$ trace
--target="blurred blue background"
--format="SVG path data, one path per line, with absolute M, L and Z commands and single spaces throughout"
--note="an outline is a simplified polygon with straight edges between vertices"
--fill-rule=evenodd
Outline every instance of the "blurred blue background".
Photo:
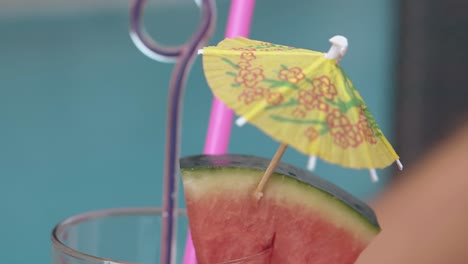
M 128 3 L 120 0 L 99 2 L 85 1 L 81 4 L 58 0 L 18 1 L 9 0 L 0 4 L 0 167 L 0 258 L 2 263 L 49 263 L 50 231 L 56 223 L 71 215 L 91 210 L 115 207 L 140 206 L 159 206 L 161 202 L 161 180 L 164 147 L 167 89 L 173 65 L 152 61 L 139 52 L 131 42 L 128 32 Z M 311 49 L 326 51 L 329 46 L 328 39 L 337 33 L 348 37 L 350 45 L 342 64 L 361 93 L 387 137 L 392 141 L 394 64 L 398 15 L 394 1 L 297 0 L 293 1 L 266 0 L 257 2 L 250 38 Z M 190 36 L 199 20 L 198 8 L 187 0 L 170 1 L 154 0 L 146 10 L 145 17 L 148 32 L 165 44 L 181 44 Z M 185 95 L 182 141 L 182 155 L 202 153 L 211 102 L 211 95 L 203 76 L 199 58 L 191 72 Z M 367 171 L 352 171 L 319 162 L 316 173 L 364 199 L 370 199 L 390 178 L 390 171 L 380 171 L 381 182 L 373 185 L 369 180 Z M 233 128 L 230 152 L 252 154 L 269 158 L 274 152 L 278 144 L 253 127 Z M 223 38 L 230 1 L 218 1 L 218 26 L 210 44 L 215 44 Z M 305 167 L 308 158 L 289 148 L 283 160 L 300 167 Z

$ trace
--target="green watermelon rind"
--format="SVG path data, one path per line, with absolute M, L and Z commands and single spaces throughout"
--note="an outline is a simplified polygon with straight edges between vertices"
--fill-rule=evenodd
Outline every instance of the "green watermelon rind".
M 293 180 L 302 186 L 314 187 L 313 189 L 324 195 L 328 196 L 332 200 L 336 200 L 338 205 L 349 211 L 350 215 L 353 215 L 377 234 L 381 230 L 374 212 L 367 204 L 350 194 L 341 188 L 305 170 L 300 169 L 289 164 L 281 162 L 270 180 L 283 177 Z M 242 174 L 253 173 L 258 174 L 259 171 L 265 171 L 270 161 L 269 159 L 248 155 L 230 154 L 224 155 L 197 155 L 186 157 L 180 159 L 180 164 L 182 175 L 192 172 L 203 173 L 203 172 L 212 173 L 216 170 L 224 170 L 228 168 L 231 172 L 235 169 L 242 171 Z

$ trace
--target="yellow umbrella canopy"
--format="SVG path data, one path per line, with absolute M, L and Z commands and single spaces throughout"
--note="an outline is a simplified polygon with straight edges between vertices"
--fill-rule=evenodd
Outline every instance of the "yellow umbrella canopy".
M 204 47 L 203 52 L 203 67 L 207 81 L 215 96 L 221 100 L 238 114 L 276 140 L 293 147 L 304 154 L 317 156 L 326 161 L 346 167 L 359 169 L 383 168 L 400 159 L 383 134 L 356 88 L 336 60 L 326 58 L 324 53 L 238 37 L 221 41 L 216 47 Z

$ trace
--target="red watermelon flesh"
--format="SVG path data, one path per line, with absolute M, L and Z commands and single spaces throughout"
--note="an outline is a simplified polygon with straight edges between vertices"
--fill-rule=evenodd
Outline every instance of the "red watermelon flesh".
M 181 159 L 181 168 L 186 202 L 191 232 L 199 264 L 214 264 L 257 254 L 265 250 L 271 249 L 270 253 L 246 263 L 299 264 L 303 263 L 326 264 L 340 264 L 353 263 L 371 240 L 380 230 L 372 210 L 366 205 L 339 188 L 309 173 L 282 163 L 266 185 L 263 198 L 259 202 L 252 198 L 253 191 L 268 164 L 269 160 L 256 157 L 240 155 L 232 155 L 212 156 L 200 155 Z

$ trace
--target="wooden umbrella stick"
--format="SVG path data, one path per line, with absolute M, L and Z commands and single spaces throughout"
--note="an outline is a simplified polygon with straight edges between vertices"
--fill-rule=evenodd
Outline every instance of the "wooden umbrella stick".
M 266 183 L 277 167 L 282 157 L 288 146 L 287 144 L 282 143 L 278 148 L 275 154 L 261 179 L 254 192 L 254 197 L 258 200 L 262 199 L 263 194 L 263 190 Z

